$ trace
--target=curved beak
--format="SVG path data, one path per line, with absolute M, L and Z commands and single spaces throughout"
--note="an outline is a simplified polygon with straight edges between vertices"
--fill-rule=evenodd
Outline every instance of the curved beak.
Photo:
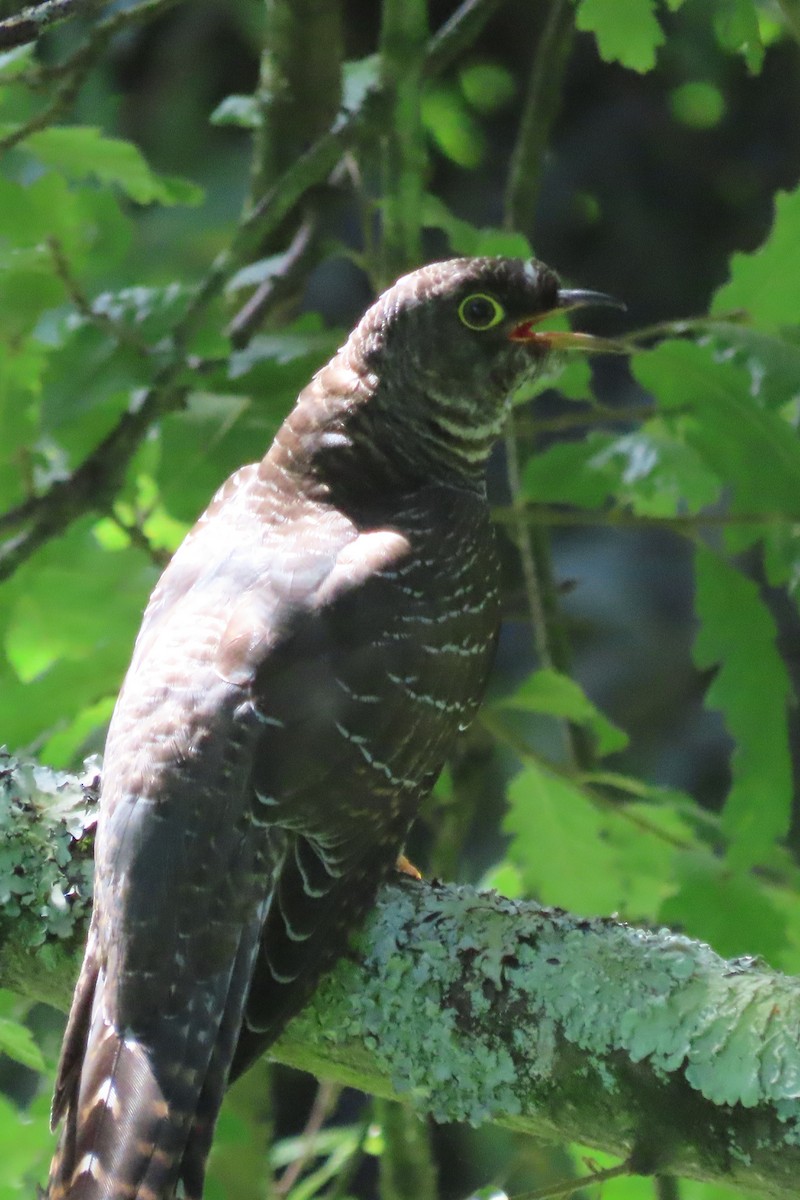
M 554 312 L 564 312 L 583 307 L 596 306 L 612 307 L 625 311 L 626 305 L 608 294 L 588 289 L 559 288 L 557 295 L 557 304 L 554 309 L 525 319 L 514 327 L 509 336 L 512 341 L 546 344 L 549 348 L 601 353 L 630 353 L 630 348 L 624 342 L 571 330 L 541 331 L 533 328 Z
M 597 306 L 612 307 L 626 312 L 626 304 L 605 293 L 589 289 L 574 289 L 560 288 L 557 293 L 559 310 L 566 311 L 580 307 Z

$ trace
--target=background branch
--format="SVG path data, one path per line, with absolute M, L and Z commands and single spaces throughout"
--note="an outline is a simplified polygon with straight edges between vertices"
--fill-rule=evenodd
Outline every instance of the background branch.
M 94 0 L 45 0 L 45 2 L 25 8 L 19 13 L 0 21 L 0 49 L 7 50 L 37 40 L 44 31 L 55 24 L 74 16 L 79 16 L 96 8 Z

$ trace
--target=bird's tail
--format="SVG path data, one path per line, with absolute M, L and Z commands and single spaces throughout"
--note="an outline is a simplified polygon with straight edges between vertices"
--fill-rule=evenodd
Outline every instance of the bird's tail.
M 148 1054 L 138 1041 L 121 1037 L 111 1026 L 93 1031 L 75 1094 L 69 1099 L 60 1142 L 50 1171 L 49 1200 L 126 1200 L 171 1197 L 196 1095 L 196 1068 L 186 1069 L 182 1081 L 175 1074 L 173 1081 L 178 1086 L 167 1101 L 162 1080 L 156 1077 Z
M 257 929 L 244 936 L 230 974 L 212 991 L 199 987 L 178 1012 L 158 1014 L 147 1043 L 117 1030 L 104 1013 L 102 971 L 92 970 L 90 945 L 68 1025 L 53 1105 L 53 1124 L 63 1118 L 63 1130 L 50 1172 L 48 1200 L 171 1200 L 180 1180 L 186 1200 L 199 1200 L 202 1192 L 207 1153 L 225 1086 L 228 1068 L 241 1018 L 244 987 L 238 975 L 249 976 Z M 242 993 L 242 999 L 232 1003 L 231 993 Z

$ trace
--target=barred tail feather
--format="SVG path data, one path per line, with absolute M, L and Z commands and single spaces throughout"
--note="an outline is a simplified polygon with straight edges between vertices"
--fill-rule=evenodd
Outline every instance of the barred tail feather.
M 81 1029 L 79 1015 L 71 1014 L 54 1105 L 54 1117 L 64 1116 L 64 1126 L 51 1169 L 48 1200 L 171 1200 L 180 1180 L 188 1197 L 201 1197 L 208 1151 L 226 1083 L 229 1064 L 241 1020 L 244 998 L 257 942 L 259 922 L 244 931 L 234 963 L 216 987 L 197 988 L 177 1015 L 153 1014 L 153 1028 L 147 1040 L 120 1033 L 104 1015 L 102 971 L 97 973 L 90 1019 Z M 81 1007 L 85 1019 L 89 1006 L 84 998 Z
M 163 1080 L 155 1074 L 148 1051 L 136 1040 L 122 1037 L 108 1024 L 102 1030 L 93 1029 L 80 1078 L 80 1086 L 69 1103 L 64 1128 L 51 1172 L 49 1200 L 161 1200 L 172 1195 L 200 1084 L 197 1068 L 174 1064 L 168 1101 Z

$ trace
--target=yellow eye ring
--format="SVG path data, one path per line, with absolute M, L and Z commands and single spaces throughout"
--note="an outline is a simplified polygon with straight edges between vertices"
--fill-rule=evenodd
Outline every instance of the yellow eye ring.
M 502 306 L 491 296 L 485 293 L 473 293 L 465 298 L 458 307 L 458 316 L 462 323 L 471 330 L 480 331 L 488 330 L 501 322 L 506 314 Z

